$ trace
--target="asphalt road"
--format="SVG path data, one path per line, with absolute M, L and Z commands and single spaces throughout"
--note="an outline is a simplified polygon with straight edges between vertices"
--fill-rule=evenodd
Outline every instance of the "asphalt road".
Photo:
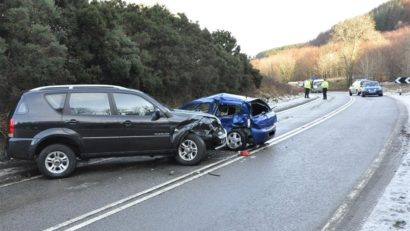
M 110 159 L 80 167 L 72 177 L 59 180 L 49 180 L 42 177 L 0 188 L 0 230 L 41 230 L 49 228 L 55 229 L 110 230 L 321 230 L 372 166 L 374 162 L 387 147 L 389 142 L 396 134 L 399 120 L 404 112 L 396 101 L 388 97 L 350 97 L 346 94 L 330 92 L 327 102 L 319 99 L 305 105 L 279 113 L 277 137 L 301 128 L 301 132 L 248 157 L 237 158 L 233 152 L 212 152 L 209 158 L 199 166 L 189 167 L 180 166 L 166 158 L 132 158 Z M 324 120 L 311 127 L 305 125 L 328 114 Z M 332 117 L 328 115 L 346 104 L 350 106 Z M 172 181 L 163 187 L 153 188 L 167 181 Z M 209 168 L 197 171 L 212 164 L 216 165 L 215 169 Z M 181 176 L 185 176 L 176 182 L 172 180 Z M 148 189 L 153 189 L 139 195 L 138 193 Z M 223 160 L 228 157 L 231 162 Z

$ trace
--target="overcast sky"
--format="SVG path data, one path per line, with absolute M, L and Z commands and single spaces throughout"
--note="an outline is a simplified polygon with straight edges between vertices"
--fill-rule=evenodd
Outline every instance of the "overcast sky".
M 388 1 L 384 0 L 286 0 L 279 1 L 275 0 L 189 0 L 125 0 L 128 2 L 147 5 L 152 5 L 157 3 L 163 5 L 173 13 L 185 13 L 190 20 L 199 24 L 203 28 L 208 28 L 211 32 L 219 29 L 230 31 L 237 40 L 240 46 L 242 51 L 250 56 L 253 56 L 262 51 L 276 47 L 292 44 L 306 42 L 315 38 L 319 33 L 327 30 L 337 23 L 351 17 L 363 14 L 383 3 Z

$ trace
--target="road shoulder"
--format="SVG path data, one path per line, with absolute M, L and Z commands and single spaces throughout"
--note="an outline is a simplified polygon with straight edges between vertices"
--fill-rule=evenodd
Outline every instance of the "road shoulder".
M 406 125 L 401 131 L 401 135 L 397 138 L 402 140 L 402 147 L 399 153 L 399 157 L 401 157 L 400 164 L 393 177 L 375 206 L 368 217 L 365 219 L 361 228 L 362 231 L 373 231 L 396 230 L 410 230 L 410 145 L 410 119 L 409 117 Z M 392 97 L 401 102 L 407 107 L 408 114 L 410 111 L 410 94 L 400 96 L 396 95 Z

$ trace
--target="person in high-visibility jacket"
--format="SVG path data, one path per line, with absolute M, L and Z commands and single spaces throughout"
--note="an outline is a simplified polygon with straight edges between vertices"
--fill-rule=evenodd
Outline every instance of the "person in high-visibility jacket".
M 309 98 L 309 93 L 311 88 L 311 84 L 312 85 L 310 80 L 305 80 L 304 83 L 305 94 L 305 98 Z
M 327 80 L 326 81 L 326 77 L 323 82 L 321 84 L 322 91 L 323 95 L 323 99 L 326 100 L 327 100 L 327 91 L 329 87 L 329 84 Z

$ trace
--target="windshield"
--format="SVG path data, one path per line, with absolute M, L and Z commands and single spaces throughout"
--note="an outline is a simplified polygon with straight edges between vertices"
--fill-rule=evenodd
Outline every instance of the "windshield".
M 375 87 L 379 86 L 379 83 L 377 82 L 367 82 L 363 85 L 366 87 Z

